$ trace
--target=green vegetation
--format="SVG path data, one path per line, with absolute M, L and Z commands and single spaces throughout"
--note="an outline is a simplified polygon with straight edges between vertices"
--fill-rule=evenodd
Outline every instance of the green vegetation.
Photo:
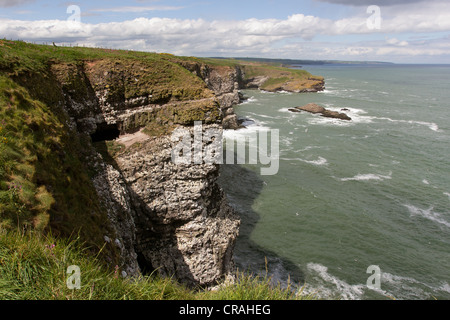
M 119 104 L 126 99 L 147 96 L 150 103 L 168 103 L 168 107 L 153 114 L 142 114 L 123 126 L 129 130 L 151 123 L 144 131 L 152 135 L 167 134 L 174 123 L 189 124 L 198 119 L 214 122 L 220 118 L 213 94 L 202 80 L 183 67 L 182 63 L 206 63 L 223 68 L 234 66 L 235 61 L 224 61 L 120 50 L 57 47 L 31 44 L 20 41 L 0 40 L 0 299 L 298 299 L 291 291 L 269 285 L 269 279 L 240 274 L 236 283 L 214 292 L 188 289 L 171 280 L 151 276 L 137 279 L 122 279 L 118 269 L 110 270 L 118 261 L 117 248 L 103 240 L 103 234 L 113 234 L 109 226 L 106 211 L 101 204 L 91 180 L 92 173 L 83 160 L 89 152 L 88 136 L 74 134 L 69 127 L 69 121 L 61 106 L 65 101 L 64 91 L 73 101 L 83 104 L 91 98 L 95 91 L 108 91 L 106 99 L 111 104 Z M 82 287 L 79 291 L 66 288 L 66 267 L 72 264 L 77 265 L 83 270 Z M 97 147 L 107 162 L 118 152 L 122 152 L 122 146 L 112 143 L 99 143 Z M 292 75 L 277 76 L 286 70 L 271 68 L 274 77 L 267 85 L 275 85 L 283 78 Z M 264 72 L 262 67 L 245 66 L 250 73 Z
M 86 143 L 79 140 L 84 138 L 71 134 L 67 125 L 68 120 L 60 105 L 65 100 L 61 89 L 68 93 L 73 101 L 83 104 L 93 96 L 91 84 L 96 90 L 108 90 L 107 100 L 113 104 L 136 96 L 149 95 L 149 102 L 172 101 L 172 107 L 145 118 L 136 119 L 135 123 L 126 123 L 124 130 L 131 130 L 157 118 L 161 123 L 152 123 L 147 132 L 154 135 L 164 133 L 161 129 L 174 123 L 188 124 L 199 118 L 216 121 L 219 116 L 217 105 L 210 99 L 214 96 L 203 81 L 175 62 L 169 61 L 178 59 L 173 55 L 75 47 L 71 48 L 35 45 L 20 41 L 0 40 L 0 227 L 10 229 L 14 227 L 43 230 L 51 229 L 56 234 L 67 236 L 74 232 L 81 232 L 83 239 L 98 248 L 103 245 L 102 232 L 107 227 L 105 210 L 101 207 L 89 177 L 86 165 L 81 161 Z M 188 103 L 190 99 L 205 99 L 204 102 Z
M 269 77 L 260 87 L 260 89 L 268 91 L 276 91 L 280 90 L 293 91 L 299 91 L 297 92 L 308 90 L 322 85 L 323 81 L 323 77 L 314 76 L 305 70 L 297 69 L 293 69 L 271 64 L 267 64 L 250 62 L 246 62 L 243 66 L 246 78 L 249 79 L 257 77 Z
M 77 138 L 69 135 L 69 130 L 63 125 L 64 121 L 57 116 L 49 106 L 31 97 L 26 89 L 4 76 L 0 76 L 0 115 L 2 142 L 0 146 L 0 227 L 6 229 L 32 229 L 42 231 L 51 226 L 55 233 L 69 235 L 75 230 L 80 231 L 86 241 L 99 247 L 103 244 L 101 228 L 105 228 L 106 215 L 101 208 L 84 164 L 80 160 L 81 143 Z
M 269 278 L 260 278 L 241 273 L 237 275 L 237 281 L 233 284 L 219 286 L 217 291 L 193 290 L 185 287 L 168 278 L 161 278 L 154 275 L 137 278 L 122 278 L 120 269 L 107 270 L 99 259 L 87 253 L 85 247 L 78 238 L 74 239 L 58 239 L 50 235 L 44 236 L 34 233 L 23 234 L 19 232 L 0 233 L 0 299 L 53 300 L 189 300 L 261 300 L 312 299 L 312 296 L 297 294 L 289 288 L 282 289 L 278 286 L 271 286 Z M 70 276 L 67 272 L 67 268 L 73 264 L 80 268 L 80 289 L 68 289 L 67 280 Z

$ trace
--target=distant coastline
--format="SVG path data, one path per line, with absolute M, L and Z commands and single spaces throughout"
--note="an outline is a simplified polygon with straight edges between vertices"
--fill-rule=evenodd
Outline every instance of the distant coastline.
M 282 59 L 264 58 L 242 57 L 233 57 L 229 58 L 223 57 L 210 57 L 216 59 L 233 59 L 243 61 L 247 61 L 260 62 L 274 64 L 281 64 L 284 66 L 314 65 L 339 64 L 346 65 L 350 64 L 367 65 L 397 65 L 391 62 L 375 61 L 355 61 L 333 60 L 314 60 Z

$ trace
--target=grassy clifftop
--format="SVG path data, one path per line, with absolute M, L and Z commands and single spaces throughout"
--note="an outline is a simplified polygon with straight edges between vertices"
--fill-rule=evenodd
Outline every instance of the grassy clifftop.
M 214 120 L 220 116 L 212 111 L 218 108 L 212 101 L 214 94 L 200 77 L 183 67 L 183 63 L 200 64 L 223 68 L 242 66 L 251 77 L 271 70 L 272 85 L 287 70 L 225 61 L 151 53 L 85 48 L 69 48 L 29 44 L 24 42 L 0 40 L 0 298 L 23 299 L 64 299 L 68 298 L 93 299 L 215 298 L 296 298 L 286 291 L 272 291 L 267 282 L 255 282 L 253 278 L 246 278 L 230 290 L 198 295 L 167 280 L 154 280 L 147 278 L 137 284 L 114 276 L 104 263 L 106 256 L 109 260 L 108 266 L 115 265 L 117 247 L 104 241 L 105 230 L 111 233 L 106 210 L 99 199 L 91 179 L 93 174 L 85 161 L 91 143 L 88 135 L 76 134 L 63 107 L 68 96 L 75 104 L 86 105 L 90 98 L 96 99 L 94 91 L 107 92 L 104 96 L 108 103 L 121 103 L 145 96 L 149 103 L 168 106 L 165 111 L 180 118 L 183 123 L 207 116 Z M 82 290 L 76 292 L 65 290 L 65 270 L 74 258 L 90 272 Z M 79 237 L 80 247 L 67 240 L 71 237 Z M 305 77 L 302 73 L 292 72 L 298 76 Z M 157 115 L 163 119 L 163 112 Z
M 260 84 L 260 89 L 273 92 L 274 91 L 279 91 L 283 90 L 291 92 L 297 92 L 318 91 L 322 90 L 324 78 L 320 76 L 315 76 L 304 70 L 287 68 L 279 66 L 257 63 L 248 63 L 244 65 L 245 75 L 248 80 L 259 77 L 267 78 Z
M 305 70 L 297 69 L 286 67 L 281 63 L 273 62 L 266 62 L 256 59 L 252 62 L 251 58 L 245 60 L 233 59 L 205 58 L 199 59 L 208 64 L 213 65 L 233 67 L 239 66 L 243 72 L 243 78 L 244 86 L 249 84 L 253 87 L 257 87 L 262 90 L 274 92 L 283 90 L 293 92 L 310 92 L 323 90 L 324 80 L 323 76 L 315 76 Z
M 77 47 L 73 48 L 36 45 L 20 41 L 0 40 L 0 200 L 0 226 L 25 226 L 42 230 L 51 225 L 56 232 L 66 234 L 85 229 L 86 237 L 93 243 L 102 244 L 97 228 L 104 228 L 104 212 L 97 200 L 85 166 L 81 160 L 84 142 L 70 134 L 67 116 L 61 109 L 65 99 L 64 95 L 69 95 L 74 103 L 86 104 L 90 98 L 95 99 L 95 91 L 105 92 L 107 102 L 113 104 L 139 97 L 148 97 L 147 103 L 170 104 L 155 117 L 166 121 L 189 123 L 196 119 L 208 116 L 213 122 L 220 117 L 212 100 L 214 95 L 202 79 L 183 66 L 187 63 L 207 65 L 218 70 L 240 67 L 244 70 L 245 80 L 263 77 L 260 88 L 269 91 L 281 89 L 292 91 L 313 88 L 322 78 L 313 76 L 306 71 L 284 68 L 274 65 L 229 59 L 215 59 L 188 57 L 179 57 L 168 54 L 147 53 L 121 50 L 112 50 Z M 126 124 L 128 130 L 137 124 Z
M 29 44 L 24 42 L 0 40 L 0 206 L 0 225 L 4 228 L 19 227 L 43 230 L 50 227 L 56 233 L 69 234 L 80 231 L 90 243 L 99 247 L 103 244 L 100 229 L 105 228 L 105 214 L 96 197 L 86 166 L 81 161 L 86 143 L 79 137 L 70 133 L 67 116 L 61 107 L 65 100 L 63 92 L 67 93 L 75 103 L 85 104 L 94 94 L 91 89 L 107 92 L 106 99 L 111 103 L 142 96 L 150 97 L 148 103 L 179 102 L 181 115 L 188 110 L 196 112 L 192 106 L 183 107 L 185 101 L 213 98 L 213 94 L 201 79 L 171 60 L 177 59 L 172 55 L 86 48 L 63 48 Z M 204 109 L 205 105 L 199 105 L 198 109 Z M 207 107 L 214 108 L 209 101 Z M 197 113 L 198 118 L 204 113 Z

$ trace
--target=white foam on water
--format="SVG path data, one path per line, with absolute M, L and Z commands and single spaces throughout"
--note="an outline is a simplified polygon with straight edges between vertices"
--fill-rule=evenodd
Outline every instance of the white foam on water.
M 424 179 L 423 178 L 422 183 L 423 183 L 427 185 L 429 185 L 429 184 L 428 180 Z
M 368 174 L 358 174 L 352 177 L 345 178 L 341 178 L 338 180 L 345 181 L 367 181 L 371 180 L 382 181 L 386 179 L 392 179 L 392 172 L 388 172 L 390 173 L 388 175 L 374 174 L 370 173 Z
M 388 117 L 374 117 L 374 119 L 385 120 L 390 121 L 388 122 L 404 123 L 422 125 L 428 127 L 429 129 L 433 131 L 438 132 L 440 131 L 439 127 L 436 123 L 430 122 L 421 121 L 409 120 L 396 119 L 392 119 Z
M 450 293 L 450 285 L 446 282 L 444 283 L 440 286 L 437 288 L 441 291 L 445 291 L 444 292 Z
M 273 95 L 274 94 L 278 94 L 276 92 L 272 92 L 264 90 L 261 90 L 260 88 L 259 92 L 265 94 L 269 94 Z
M 278 112 L 287 113 L 293 114 L 295 113 L 288 110 L 291 108 L 282 108 L 278 110 Z
M 241 104 L 247 104 L 251 103 L 258 102 L 258 99 L 257 99 L 253 96 L 249 98 L 240 103 Z
M 427 209 L 422 209 L 410 204 L 404 204 L 404 205 L 409 211 L 411 216 L 420 216 L 429 220 L 445 226 L 450 228 L 450 222 L 447 221 L 443 218 L 441 213 L 435 212 L 432 210 L 435 209 L 431 206 Z
M 291 146 L 292 144 L 293 138 L 291 137 L 287 137 L 285 136 L 280 138 L 280 141 L 282 145 Z
M 356 108 L 347 108 L 335 107 L 329 103 L 326 108 L 331 111 L 335 111 L 347 114 L 352 120 L 348 121 L 348 120 L 335 119 L 335 118 L 322 117 L 321 115 L 315 115 L 309 120 L 309 124 L 322 125 L 350 126 L 363 123 L 363 124 L 372 123 L 374 118 L 375 117 L 363 115 L 367 113 L 365 110 Z
M 292 95 L 292 92 L 287 91 L 283 90 L 279 91 L 277 91 L 277 93 L 282 94 Z
M 394 288 L 394 290 L 399 290 L 396 298 L 403 299 L 407 299 L 409 300 L 413 298 L 420 299 L 426 299 L 432 297 L 432 293 L 427 292 L 422 288 L 428 288 L 432 292 L 436 292 L 440 291 L 450 293 L 450 285 L 446 282 L 440 282 L 440 284 L 434 286 L 417 280 L 413 278 L 404 276 L 394 275 L 386 272 L 382 272 L 381 277 L 381 287 L 388 286 Z
M 448 196 L 450 200 L 450 193 L 448 192 L 444 192 L 443 194 Z
M 324 158 L 319 156 L 317 160 L 310 160 L 299 158 L 281 158 L 281 160 L 288 161 L 299 161 L 310 164 L 320 166 L 324 166 L 328 165 L 328 163 L 327 159 Z
M 238 141 L 242 141 L 242 139 L 246 137 L 251 136 L 252 133 L 265 132 L 269 131 L 272 129 L 264 124 L 266 123 L 261 121 L 256 121 L 252 119 L 251 119 L 247 122 L 242 123 L 246 126 L 244 127 L 246 128 L 241 128 L 236 130 L 232 129 L 229 129 L 223 130 L 223 138 L 236 140 Z M 247 125 L 245 125 L 247 123 L 250 123 Z
M 314 283 L 313 285 L 305 285 L 303 292 L 305 294 L 312 294 L 316 293 L 320 298 L 327 299 L 331 298 L 334 299 L 338 295 L 345 300 L 359 300 L 363 298 L 364 292 L 367 287 L 363 284 L 351 285 L 335 276 L 329 273 L 327 267 L 317 263 L 308 263 L 307 268 L 308 272 L 317 275 L 321 281 L 319 282 L 324 282 L 322 285 Z M 314 285 L 314 288 L 310 287 Z
M 301 149 L 298 149 L 294 151 L 293 152 L 297 153 L 307 151 L 313 149 L 323 149 L 323 147 L 321 146 L 307 146 Z
M 346 126 L 351 126 L 355 124 L 351 122 L 353 121 L 349 121 L 332 118 L 323 117 L 318 115 L 313 115 L 315 116 L 308 120 L 308 124 L 313 125 L 327 125 Z
M 382 272 L 380 281 L 381 287 L 379 288 L 368 287 L 367 284 L 358 284 L 352 285 L 329 273 L 327 267 L 317 263 L 307 263 L 307 269 L 314 279 L 313 283 L 305 285 L 302 292 L 304 295 L 315 294 L 316 297 L 324 299 L 335 299 L 339 297 L 344 300 L 359 300 L 364 298 L 366 290 L 374 291 L 386 297 L 393 299 L 426 299 L 432 297 L 432 293 L 425 291 L 426 287 L 432 292 L 442 291 L 446 293 L 450 293 L 450 285 L 444 281 L 434 286 L 421 282 L 411 277 L 395 275 L 387 272 Z

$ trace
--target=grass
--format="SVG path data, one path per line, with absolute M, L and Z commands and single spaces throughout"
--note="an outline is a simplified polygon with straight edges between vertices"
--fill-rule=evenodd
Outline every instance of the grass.
M 239 272 L 235 283 L 227 285 L 223 284 L 216 291 L 204 290 L 193 290 L 186 287 L 169 278 L 163 278 L 153 275 L 134 278 L 122 278 L 121 270 L 117 268 L 113 271 L 108 270 L 97 256 L 92 256 L 78 237 L 74 237 L 66 239 L 58 239 L 50 235 L 44 236 L 39 233 L 24 233 L 16 231 L 3 232 L 0 235 L 0 300 L 21 300 L 293 300 L 314 299 L 314 297 L 297 294 L 292 290 L 271 285 L 269 277 L 262 278 Z M 67 273 L 68 267 L 75 265 L 79 267 L 80 289 L 70 289 L 67 284 L 68 278 L 70 283 L 74 283 L 70 277 L 75 274 Z
M 129 129 L 152 123 L 146 130 L 153 135 L 165 134 L 160 129 L 174 123 L 189 124 L 198 119 L 215 122 L 219 119 L 218 108 L 204 82 L 181 66 L 180 61 L 195 62 L 203 60 L 191 57 L 177 57 L 167 54 L 86 48 L 72 48 L 35 45 L 20 41 L 0 40 L 0 295 L 1 299 L 297 299 L 293 292 L 269 285 L 269 279 L 239 274 L 236 282 L 217 291 L 193 291 L 171 280 L 154 277 L 144 277 L 137 279 L 121 279 L 119 270 L 110 270 L 120 259 L 113 245 L 104 243 L 103 234 L 113 235 L 105 209 L 101 204 L 91 180 L 91 170 L 82 160 L 88 154 L 89 136 L 75 134 L 69 127 L 67 116 L 61 107 L 65 102 L 63 91 L 74 101 L 83 104 L 90 99 L 93 90 L 108 90 L 107 101 L 112 104 L 142 96 L 149 96 L 149 103 L 171 103 L 157 114 L 158 122 L 153 114 L 142 114 L 131 122 Z M 66 270 L 70 264 L 77 264 L 83 273 L 82 288 L 74 291 L 67 288 L 65 281 L 67 277 Z M 121 146 L 105 143 L 96 147 L 104 154 L 121 153 Z M 234 67 L 236 62 L 206 59 L 202 62 L 221 68 Z M 103 263 L 108 257 L 109 268 Z M 76 240 L 70 237 L 76 233 Z
M 84 164 L 80 159 L 81 143 L 76 136 L 70 135 L 68 128 L 63 124 L 64 120 L 59 118 L 48 105 L 32 98 L 27 90 L 10 79 L 0 75 L 0 120 L 2 127 L 0 134 L 3 139 L 0 145 L 0 226 L 11 229 L 17 227 L 42 231 L 49 227 L 61 235 L 67 235 L 76 230 L 80 231 L 85 238 L 91 245 L 95 244 L 99 247 L 103 244 L 102 231 L 105 227 L 106 215 L 100 205 Z
M 246 62 L 243 65 L 246 79 L 249 79 L 261 76 L 265 76 L 269 78 L 261 85 L 260 89 L 268 91 L 276 91 L 280 90 L 295 91 L 301 91 L 313 88 L 315 86 L 319 85 L 323 81 L 323 77 L 314 76 L 305 70 L 288 68 L 279 66 L 272 64 L 250 62 Z

